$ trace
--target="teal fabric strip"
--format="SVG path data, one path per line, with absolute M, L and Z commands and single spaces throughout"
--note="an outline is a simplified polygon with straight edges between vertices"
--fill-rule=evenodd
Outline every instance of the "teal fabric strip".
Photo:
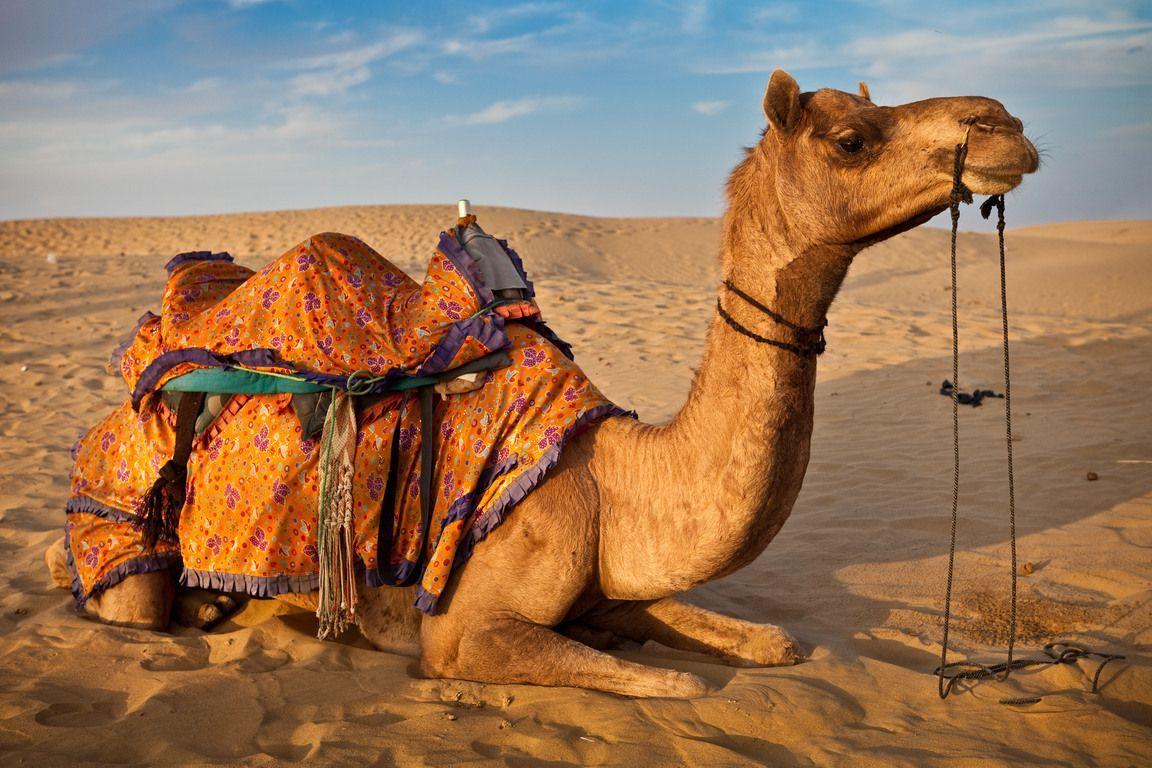
M 162 386 L 162 390 L 185 392 L 206 392 L 228 394 L 318 393 L 329 389 L 325 385 L 239 369 L 200 368 L 172 379 Z M 399 379 L 387 388 L 391 391 L 402 391 L 435 384 L 439 380 L 434 377 L 406 377 Z
M 242 370 L 217 368 L 203 368 L 194 370 L 168 381 L 161 389 L 169 391 L 192 392 L 206 392 L 232 394 L 316 393 L 325 391 L 329 387 L 311 382 L 301 381 Z

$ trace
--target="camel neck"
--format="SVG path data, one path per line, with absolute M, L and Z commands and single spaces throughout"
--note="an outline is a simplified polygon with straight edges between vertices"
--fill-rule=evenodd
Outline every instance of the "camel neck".
M 725 572 L 751 561 L 781 529 L 799 492 L 809 457 L 817 358 L 761 343 L 738 331 L 715 311 L 709 330 L 704 358 L 687 402 L 660 439 L 666 450 L 679 456 L 680 466 L 694 468 L 683 476 L 683 494 L 697 501 L 698 513 L 717 521 L 716 534 L 731 547 L 723 561 Z M 725 277 L 772 311 L 794 324 L 812 328 L 821 324 L 852 257 L 838 248 L 808 248 L 801 254 L 790 252 L 772 237 L 757 237 L 746 231 L 728 232 L 724 257 Z M 797 341 L 797 333 L 726 290 L 721 289 L 721 305 L 741 325 L 759 335 L 784 342 Z
M 754 559 L 781 529 L 798 495 L 809 459 L 817 359 L 755 341 L 731 327 L 714 309 L 704 356 L 688 400 L 670 424 L 663 426 L 605 424 L 594 452 L 601 503 L 601 586 L 606 596 L 624 599 L 651 599 L 673 594 L 732 572 Z M 794 247 L 786 225 L 770 208 L 729 212 L 725 221 L 722 276 L 795 325 L 810 327 L 820 325 L 853 256 L 844 247 Z M 792 341 L 792 332 L 746 302 L 725 295 L 724 306 L 740 324 L 765 337 Z

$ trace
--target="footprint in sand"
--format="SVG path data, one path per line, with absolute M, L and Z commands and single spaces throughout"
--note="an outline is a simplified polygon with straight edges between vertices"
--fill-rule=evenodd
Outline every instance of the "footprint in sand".
M 35 722 L 50 727 L 83 728 L 104 726 L 119 719 L 124 713 L 124 704 L 111 701 L 98 701 L 89 702 L 61 702 L 49 705 L 35 715 Z

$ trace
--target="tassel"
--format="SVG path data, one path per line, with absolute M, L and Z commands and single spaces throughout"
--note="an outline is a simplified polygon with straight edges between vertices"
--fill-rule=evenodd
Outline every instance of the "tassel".
M 186 392 L 181 394 L 177 409 L 173 453 L 173 457 L 160 468 L 160 476 L 141 501 L 137 511 L 138 518 L 133 525 L 141 531 L 144 546 L 151 550 L 160 542 L 177 543 L 180 514 L 186 499 L 187 465 L 195 436 L 195 424 L 204 404 L 205 394 L 200 392 Z
M 343 392 L 336 392 L 326 417 L 319 470 L 321 487 L 320 506 L 318 511 L 319 593 L 317 612 L 319 623 L 318 638 L 336 637 L 350 624 L 355 622 L 357 600 L 352 528 L 354 463 L 357 429 L 353 397 Z
M 177 541 L 180 514 L 185 500 L 186 476 L 186 467 L 170 460 L 160 469 L 160 476 L 142 500 L 138 512 L 139 518 L 138 525 L 146 549 L 152 549 L 160 542 L 173 543 Z

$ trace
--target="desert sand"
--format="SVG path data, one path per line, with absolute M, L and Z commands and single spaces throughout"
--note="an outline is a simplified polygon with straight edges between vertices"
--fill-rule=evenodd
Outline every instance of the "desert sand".
M 16 765 L 140 764 L 583 765 L 1152 765 L 1152 404 L 1152 222 L 1076 222 L 1009 232 L 1019 556 L 1034 567 L 1020 578 L 1019 655 L 1035 655 L 1048 640 L 1066 639 L 1129 656 L 1106 669 L 1100 694 L 1089 693 L 1093 661 L 1019 673 L 1006 683 L 980 682 L 941 702 L 931 672 L 938 659 L 951 489 L 951 408 L 938 386 L 950 373 L 948 233 L 923 227 L 861 254 L 830 315 L 829 349 L 820 362 L 813 454 L 803 491 L 783 532 L 752 566 L 688 595 L 705 607 L 784 626 L 800 639 L 809 660 L 789 669 L 737 669 L 656 646 L 621 649 L 623 657 L 695 672 L 716 685 L 713 694 L 697 700 L 633 700 L 584 690 L 419 679 L 410 657 L 375 652 L 352 631 L 340 643 L 315 640 L 315 617 L 275 601 L 254 601 L 211 633 L 176 626 L 170 635 L 101 626 L 75 615 L 69 593 L 52 587 L 41 556 L 61 531 L 72 443 L 80 432 L 126 397 L 124 382 L 104 372 L 107 355 L 144 310 L 158 307 L 166 260 L 181 250 L 225 250 L 256 267 L 316 231 L 351 232 L 417 276 L 453 210 L 448 205 L 365 207 L 178 218 L 66 219 L 0 222 L 0 763 Z M 609 219 L 478 206 L 481 224 L 512 241 L 526 260 L 549 322 L 576 346 L 577 360 L 610 397 L 652 423 L 668 420 L 686 397 L 715 301 L 719 224 L 713 219 Z M 1009 576 L 1003 400 L 961 410 L 964 467 L 957 571 L 955 657 L 1000 661 L 1007 629 Z M 995 236 L 964 233 L 960 245 L 962 385 L 1002 390 Z M 1041 697 L 1032 705 L 1008 706 L 1000 698 Z

